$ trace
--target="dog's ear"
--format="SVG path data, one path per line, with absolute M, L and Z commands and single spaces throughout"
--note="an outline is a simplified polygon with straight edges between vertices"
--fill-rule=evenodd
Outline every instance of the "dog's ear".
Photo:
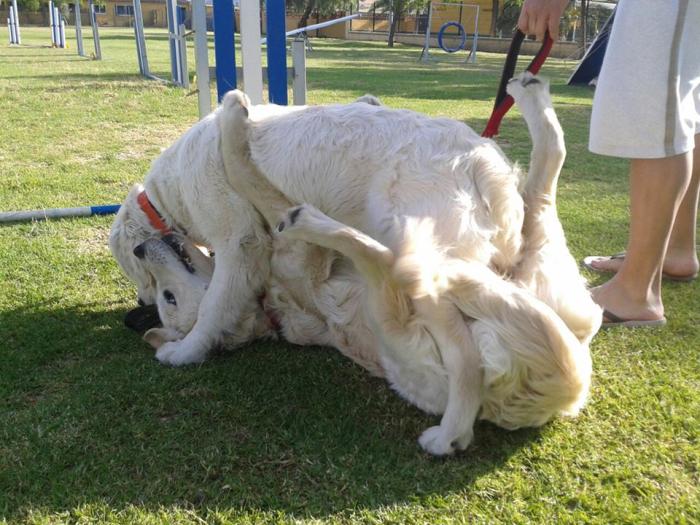
M 177 341 L 182 338 L 182 335 L 176 330 L 168 328 L 150 328 L 143 336 L 143 340 L 150 344 L 153 348 L 157 349 L 167 342 Z

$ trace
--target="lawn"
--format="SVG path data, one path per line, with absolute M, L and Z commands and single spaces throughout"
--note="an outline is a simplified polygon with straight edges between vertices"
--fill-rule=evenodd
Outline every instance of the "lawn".
M 541 428 L 509 432 L 484 422 L 477 423 L 475 444 L 464 453 L 448 460 L 431 458 L 415 442 L 422 430 L 438 421 L 400 400 L 382 380 L 374 379 L 331 349 L 264 342 L 214 356 L 203 365 L 174 369 L 158 365 L 150 348 L 121 323 L 126 312 L 135 305 L 135 291 L 110 256 L 107 240 L 111 217 L 0 225 L 0 523 L 464 523 L 700 523 L 700 284 L 663 284 L 669 326 L 655 331 L 611 330 L 593 340 L 594 380 L 589 403 L 578 419 L 557 420 Z M 22 28 L 24 47 L 0 46 L 0 211 L 119 203 L 132 184 L 142 180 L 152 160 L 197 119 L 196 97 L 176 88 L 139 78 L 132 31 L 102 29 L 103 62 L 77 58 L 72 39 L 67 50 L 49 49 L 49 28 Z M 377 94 L 386 105 L 463 120 L 481 131 L 490 111 L 504 56 L 481 54 L 477 65 L 418 64 L 419 48 L 315 39 L 308 60 L 309 103 L 347 102 L 365 93 Z M 628 216 L 626 163 L 589 154 L 586 149 L 592 91 L 564 85 L 574 63 L 551 59 L 542 70 L 551 79 L 555 106 L 566 134 L 569 154 L 560 185 L 559 211 L 574 256 L 618 251 L 625 246 Z M 511 158 L 527 165 L 530 144 L 525 126 L 515 110 L 503 122 L 499 143 Z M 154 73 L 168 75 L 167 39 L 162 31 L 147 31 L 149 58 Z M 593 285 L 604 279 L 588 274 Z

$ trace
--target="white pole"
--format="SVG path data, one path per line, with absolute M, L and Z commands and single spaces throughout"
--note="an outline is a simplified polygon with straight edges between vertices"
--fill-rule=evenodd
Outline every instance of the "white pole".
M 430 44 L 431 26 L 432 22 L 433 6 L 431 1 L 429 4 L 429 8 L 427 24 L 423 51 L 421 54 L 421 60 L 425 61 L 429 61 L 429 50 Z
M 261 104 L 263 100 L 263 83 L 262 74 L 260 18 L 260 5 L 258 0 L 240 0 L 240 26 L 243 75 L 243 82 L 246 93 L 250 98 L 253 104 Z
M 192 0 L 192 15 L 194 34 L 195 58 L 195 67 L 197 82 L 199 116 L 201 120 L 203 118 L 211 112 L 211 100 L 209 71 L 208 50 L 208 41 L 206 25 L 206 8 L 204 0 Z
M 186 36 L 185 38 L 186 29 L 184 24 L 179 24 L 177 27 L 177 33 L 178 37 L 176 42 L 178 49 L 178 60 L 180 83 L 184 89 L 189 89 L 189 75 L 187 61 Z
M 476 57 L 478 37 L 478 26 L 480 10 L 480 6 L 476 5 L 476 9 L 475 26 L 472 46 L 472 50 L 470 54 L 470 60 L 472 63 L 476 63 Z
M 56 30 L 54 16 L 54 10 L 53 1 L 49 0 L 49 19 L 51 30 L 52 47 L 57 45 Z
M 9 35 L 9 44 L 17 44 L 17 39 L 15 29 L 15 19 L 14 10 L 13 6 L 10 6 L 9 11 L 8 25 Z
M 134 22 L 134 28 L 136 41 L 137 53 L 140 71 L 142 75 L 147 77 L 150 76 L 144 33 L 142 12 L 140 0 L 133 0 Z
M 80 1 L 76 0 L 74 4 L 75 14 L 75 21 L 76 41 L 77 51 L 79 56 L 85 56 L 83 47 L 82 30 L 81 24 Z
M 168 31 L 169 44 L 171 68 L 171 77 L 174 84 L 182 86 L 183 84 L 180 51 L 178 37 L 177 4 L 176 0 L 166 0 L 166 12 Z
M 293 80 L 293 105 L 306 105 L 306 58 L 305 41 L 301 37 L 292 41 Z
M 0 223 L 5 222 L 12 222 L 32 220 L 40 220 L 52 218 L 91 216 L 91 211 L 90 207 L 81 207 L 79 208 L 69 208 L 55 209 L 37 210 L 5 212 L 0 212 Z
M 65 32 L 65 22 L 58 8 L 56 8 L 57 13 L 57 17 L 60 22 L 59 21 L 60 37 L 60 45 L 61 49 L 66 47 Z
M 96 60 L 101 60 L 101 47 L 99 37 L 99 32 L 93 0 L 89 0 L 89 7 L 90 19 L 93 35 L 93 40 Z
M 17 4 L 17 0 L 12 0 L 12 6 L 14 13 L 14 22 L 15 44 L 21 44 L 21 36 L 19 20 L 19 13 Z

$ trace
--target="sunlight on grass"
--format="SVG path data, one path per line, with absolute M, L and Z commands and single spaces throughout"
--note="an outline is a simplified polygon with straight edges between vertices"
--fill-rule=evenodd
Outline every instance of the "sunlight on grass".
M 332 350 L 266 342 L 215 356 L 203 366 L 172 369 L 158 365 L 147 345 L 122 325 L 123 315 L 135 305 L 135 289 L 121 273 L 105 245 L 112 217 L 0 225 L 0 523 L 237 523 L 629 523 L 700 523 L 700 420 L 700 296 L 698 284 L 663 284 L 670 325 L 660 331 L 609 331 L 593 341 L 594 383 L 589 404 L 578 419 L 555 421 L 541 429 L 510 432 L 478 422 L 474 446 L 456 458 L 438 461 L 422 453 L 415 441 L 421 430 L 437 421 L 400 400 L 383 381 L 372 378 Z M 117 203 L 144 177 L 151 161 L 197 119 L 196 97 L 176 88 L 139 78 L 132 30 L 101 28 L 103 62 L 77 58 L 69 27 L 69 50 L 49 49 L 49 28 L 25 28 L 22 47 L 0 46 L 0 210 L 12 210 Z M 418 64 L 419 49 L 400 45 L 390 51 L 384 44 L 314 40 L 308 59 L 308 100 L 314 104 L 347 102 L 369 92 L 388 105 L 463 120 L 480 132 L 490 112 L 504 57 L 481 53 L 477 65 Z M 560 185 L 559 210 L 574 256 L 618 251 L 625 246 L 628 207 L 625 162 L 590 155 L 586 149 L 592 91 L 564 85 L 574 63 L 549 59 L 542 72 L 551 78 L 555 107 L 564 127 L 569 154 Z M 526 127 L 514 109 L 504 121 L 499 142 L 510 158 L 527 166 L 530 148 Z M 167 42 L 164 31 L 147 30 L 149 60 L 155 73 L 168 76 Z

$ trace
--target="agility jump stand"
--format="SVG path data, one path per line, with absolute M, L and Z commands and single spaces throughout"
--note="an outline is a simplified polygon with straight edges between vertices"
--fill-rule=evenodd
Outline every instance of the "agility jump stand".
M 78 56 L 85 57 L 83 45 L 82 32 L 81 20 L 80 5 L 80 1 L 76 0 L 74 4 L 75 27 L 76 37 L 76 45 Z
M 189 79 L 187 63 L 186 42 L 184 20 L 179 16 L 179 12 L 176 0 L 166 0 L 167 18 L 171 64 L 171 76 L 174 84 L 185 88 L 189 88 Z
M 65 23 L 61 15 L 58 7 L 54 4 L 53 0 L 49 0 L 49 13 L 52 36 L 52 47 L 66 48 L 65 29 Z
M 93 36 L 93 41 L 95 50 L 93 58 L 97 60 L 101 60 L 101 49 L 99 39 L 99 35 L 93 0 L 89 0 L 88 9 Z M 75 0 L 74 4 L 75 20 L 76 42 L 77 52 L 79 56 L 87 58 L 84 49 L 82 33 L 82 26 L 79 0 Z
M 21 45 L 21 36 L 20 31 L 18 11 L 17 4 L 17 0 L 13 0 L 11 5 L 9 7 L 9 17 L 7 21 L 8 24 L 9 42 L 12 45 Z
M 286 38 L 304 32 L 322 28 L 358 17 L 359 13 L 285 32 L 285 0 L 266 0 L 267 36 L 261 39 L 259 3 L 255 0 L 240 0 L 240 39 L 242 62 L 241 70 L 245 92 L 255 105 L 263 102 L 263 78 L 267 76 L 270 103 L 288 104 L 287 85 L 288 74 L 292 75 L 293 102 L 296 106 L 306 104 L 306 60 L 304 40 L 299 38 L 292 41 L 292 68 L 287 69 L 287 55 Z M 214 0 L 214 31 L 216 64 L 217 96 L 220 102 L 226 92 L 236 88 L 238 71 L 236 67 L 234 55 L 234 12 L 230 0 Z M 195 48 L 200 118 L 206 116 L 211 110 L 208 86 L 208 61 L 206 51 L 206 39 L 202 37 L 198 24 L 197 5 L 204 0 L 193 0 L 193 25 L 195 33 Z M 261 46 L 267 42 L 268 68 L 262 68 Z
M 166 14 L 168 26 L 171 62 L 171 81 L 159 77 L 151 73 L 148 62 L 146 43 L 145 39 L 142 9 L 140 0 L 133 0 L 134 27 L 137 55 L 140 73 L 144 77 L 163 82 L 171 82 L 176 85 L 187 88 L 189 87 L 189 79 L 186 60 L 185 27 L 179 20 L 176 0 L 166 0 Z
M 94 2 L 94 0 L 89 0 L 88 6 L 89 10 L 89 14 L 93 37 L 94 49 L 94 60 L 102 60 L 101 50 L 101 46 L 99 34 L 99 29 L 96 17 Z
M 430 56 L 430 51 L 432 36 L 432 26 L 436 16 L 440 16 L 440 11 L 451 10 L 458 9 L 457 20 L 452 19 L 454 15 L 453 12 L 447 15 L 448 20 L 440 24 L 440 27 L 437 33 L 437 44 L 444 51 L 448 53 L 454 53 L 462 49 L 467 51 L 466 45 L 467 33 L 463 23 L 463 8 L 470 8 L 474 14 L 474 20 L 472 44 L 467 56 L 464 62 L 476 63 L 476 58 L 478 43 L 478 31 L 480 12 L 480 6 L 475 4 L 450 3 L 430 1 L 428 8 L 428 16 L 424 44 L 419 60 L 424 63 L 435 59 Z M 444 43 L 444 37 L 450 35 L 446 35 L 446 31 L 452 27 L 457 28 L 460 41 L 457 47 L 447 47 Z

